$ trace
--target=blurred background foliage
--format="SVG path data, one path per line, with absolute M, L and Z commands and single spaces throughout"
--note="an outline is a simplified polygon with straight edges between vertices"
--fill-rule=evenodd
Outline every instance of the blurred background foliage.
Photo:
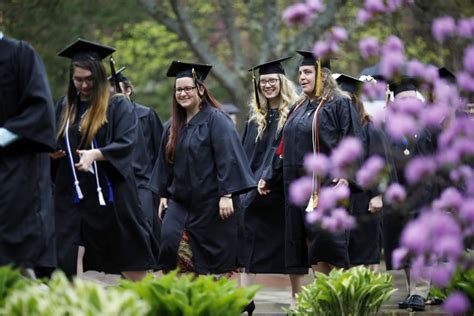
M 447 15 L 457 18 L 474 16 L 474 3 L 470 0 L 416 0 L 414 5 L 408 6 L 395 15 L 383 17 L 370 24 L 358 25 L 355 18 L 357 8 L 362 4 L 362 0 L 353 1 L 337 0 L 326 1 L 326 12 L 315 19 L 312 26 L 305 28 L 288 28 L 281 20 L 282 10 L 295 1 L 281 0 L 122 0 L 0 0 L 0 10 L 3 14 L 0 29 L 8 36 L 29 41 L 44 58 L 55 100 L 65 93 L 69 69 L 69 61 L 56 56 L 57 51 L 78 37 L 94 40 L 116 47 L 117 51 L 114 55 L 118 67 L 127 66 L 125 74 L 135 85 L 135 100 L 156 109 L 163 121 L 169 119 L 173 80 L 166 77 L 166 69 L 173 59 L 214 64 L 213 72 L 207 82 L 211 91 L 222 103 L 232 103 L 240 108 L 240 126 L 248 113 L 246 107 L 251 91 L 251 76 L 246 70 L 256 64 L 284 56 L 293 56 L 296 49 L 311 49 L 314 41 L 324 36 L 324 32 L 334 25 L 341 25 L 349 31 L 350 39 L 343 47 L 341 56 L 333 63 L 333 71 L 356 75 L 364 68 L 378 61 L 361 59 L 358 52 L 358 40 L 369 35 L 377 37 L 381 41 L 391 34 L 399 36 L 404 42 L 408 58 L 416 58 L 426 63 L 446 66 L 454 71 L 461 68 L 463 43 L 452 39 L 442 45 L 435 41 L 431 33 L 431 23 L 434 18 Z M 299 57 L 287 63 L 287 73 L 295 82 Z

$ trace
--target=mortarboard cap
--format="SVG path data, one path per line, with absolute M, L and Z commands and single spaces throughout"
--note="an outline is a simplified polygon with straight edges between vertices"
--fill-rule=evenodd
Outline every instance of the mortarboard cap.
M 420 84 L 420 82 L 414 78 L 404 76 L 406 77 L 403 77 L 399 80 L 395 82 L 390 82 L 389 85 L 389 89 L 393 92 L 394 96 L 395 96 L 400 93 L 406 91 L 417 91 Z
M 168 70 L 166 75 L 169 77 L 174 77 L 178 78 L 187 77 L 193 78 L 202 81 L 204 81 L 212 67 L 212 65 L 206 64 L 187 63 L 178 61 L 173 61 L 170 66 Z M 192 74 L 194 69 L 195 76 Z
M 124 77 L 123 72 L 126 68 L 126 66 L 122 66 L 116 73 L 116 77 L 119 83 L 120 82 L 125 82 L 130 80 L 125 76 Z M 108 80 L 112 80 L 113 78 L 112 74 L 111 76 L 107 77 Z
M 456 81 L 456 77 L 450 70 L 445 67 L 442 67 L 438 69 L 439 77 L 446 80 L 447 81 L 451 83 L 455 83 Z
M 274 74 L 285 74 L 285 71 L 281 63 L 282 62 L 291 58 L 293 57 L 284 57 L 286 58 L 282 58 L 268 62 L 255 66 L 249 69 L 249 71 L 259 70 L 259 75 Z
M 296 52 L 302 56 L 303 56 L 303 59 L 300 65 L 300 66 L 309 65 L 316 65 L 317 59 L 311 51 L 307 51 L 299 50 Z M 328 58 L 326 59 L 321 59 L 321 67 L 331 69 L 330 63 L 330 59 Z
M 339 86 L 342 90 L 352 94 L 357 94 L 360 90 L 364 82 L 360 80 L 351 76 L 344 74 L 333 74 L 333 79 L 334 77 Z
M 64 48 L 57 53 L 57 55 L 63 57 L 70 58 L 74 61 L 85 60 L 89 60 L 91 59 L 100 61 L 114 52 L 115 52 L 115 48 L 107 46 L 97 43 L 79 38 L 75 41 Z

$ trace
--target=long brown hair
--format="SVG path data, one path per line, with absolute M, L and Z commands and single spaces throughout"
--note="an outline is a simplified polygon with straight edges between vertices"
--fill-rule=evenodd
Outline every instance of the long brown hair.
M 358 112 L 360 117 L 361 125 L 364 126 L 371 121 L 370 117 L 366 112 L 363 104 L 359 97 L 355 94 L 350 93 L 352 104 L 354 105 Z
M 80 122 L 80 127 L 82 134 L 81 144 L 87 146 L 91 144 L 97 132 L 107 121 L 107 112 L 110 95 L 108 82 L 105 69 L 101 62 L 90 58 L 89 60 L 73 61 L 70 68 L 70 73 L 66 104 L 62 112 L 59 128 L 57 136 L 58 139 L 64 136 L 67 119 L 74 121 L 78 110 L 76 106 L 79 98 L 78 92 L 74 85 L 73 78 L 74 69 L 77 67 L 91 71 L 91 75 L 93 79 L 93 87 L 91 95 L 89 109 L 85 112 L 83 117 Z
M 174 163 L 175 157 L 177 140 L 180 132 L 184 126 L 186 122 L 186 111 L 182 106 L 178 104 L 176 97 L 176 93 L 173 93 L 173 107 L 171 120 L 170 131 L 168 138 L 165 149 L 165 156 L 168 163 Z M 204 106 L 211 106 L 216 108 L 220 108 L 220 104 L 209 92 L 207 88 L 202 81 L 196 80 L 197 92 L 201 100 L 199 105 L 200 109 Z M 203 91 L 202 95 L 200 94 L 199 89 L 202 89 Z

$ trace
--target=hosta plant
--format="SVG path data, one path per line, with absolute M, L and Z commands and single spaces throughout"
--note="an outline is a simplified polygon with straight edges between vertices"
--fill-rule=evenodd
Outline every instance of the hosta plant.
M 255 286 L 247 288 L 238 288 L 236 282 L 225 278 L 217 280 L 212 276 L 207 276 L 179 275 L 174 271 L 159 278 L 155 278 L 151 275 L 139 282 L 122 281 L 121 286 L 124 290 L 131 290 L 136 293 L 152 307 L 148 315 L 165 315 L 172 316 L 176 315 L 197 316 L 201 315 L 212 316 L 232 316 L 239 315 L 243 309 L 245 305 L 250 302 L 259 288 Z
M 379 310 L 384 302 L 386 302 L 396 290 L 392 286 L 392 275 L 385 273 L 377 273 L 370 269 L 363 267 L 355 267 L 348 270 L 334 269 L 327 275 L 320 273 L 315 273 L 315 279 L 313 283 L 303 288 L 302 292 L 298 294 L 296 308 L 288 312 L 291 315 L 329 315 L 350 316 L 375 315 Z

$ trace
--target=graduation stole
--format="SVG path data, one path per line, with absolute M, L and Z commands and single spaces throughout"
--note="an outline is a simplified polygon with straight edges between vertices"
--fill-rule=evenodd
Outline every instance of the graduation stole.
M 313 116 L 312 133 L 312 138 L 313 156 L 320 153 L 319 131 L 318 120 L 318 115 L 320 110 L 324 104 L 326 100 L 325 98 L 322 98 Z M 312 175 L 312 193 L 309 201 L 307 206 L 305 210 L 307 212 L 312 212 L 318 205 L 320 185 L 320 176 L 318 175 L 315 176 L 315 172 L 313 170 Z

